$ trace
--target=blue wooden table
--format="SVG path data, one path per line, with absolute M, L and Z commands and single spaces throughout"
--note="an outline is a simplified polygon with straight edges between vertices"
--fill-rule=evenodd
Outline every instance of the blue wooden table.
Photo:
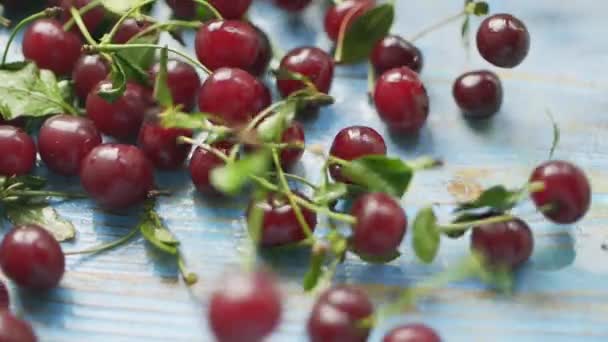
M 608 252 L 601 248 L 608 235 L 608 196 L 608 141 L 605 136 L 608 129 L 608 25 L 605 20 L 608 4 L 603 1 L 499 0 L 490 1 L 493 12 L 510 12 L 527 23 L 532 39 L 530 55 L 516 70 L 497 70 L 505 88 L 505 104 L 500 114 L 489 122 L 473 126 L 463 120 L 451 97 L 452 82 L 462 71 L 492 67 L 479 57 L 473 45 L 468 51 L 461 46 L 458 22 L 418 41 L 426 60 L 422 76 L 431 97 L 431 116 L 419 138 L 389 137 L 389 153 L 409 158 L 425 155 L 441 156 L 447 164 L 441 169 L 418 174 L 403 203 L 411 218 L 421 206 L 435 202 L 446 207 L 455 201 L 475 196 L 482 187 L 500 183 L 516 186 L 526 181 L 533 167 L 547 157 L 553 134 L 545 113 L 549 108 L 561 127 L 562 140 L 555 157 L 572 161 L 583 167 L 591 178 L 594 192 L 592 208 L 584 221 L 569 227 L 550 225 L 529 204 L 517 209 L 535 230 L 536 247 L 531 261 L 517 276 L 517 289 L 512 297 L 500 297 L 473 282 L 455 283 L 418 304 L 417 310 L 380 324 L 370 339 L 377 342 L 389 328 L 403 321 L 422 321 L 436 328 L 447 341 L 556 341 L 608 341 Z M 196 195 L 185 172 L 158 174 L 159 186 L 177 191 L 173 197 L 161 199 L 158 210 L 181 241 L 188 265 L 201 276 L 198 284 L 189 290 L 178 277 L 175 265 L 137 239 L 117 250 L 93 257 L 69 257 L 66 275 L 59 288 L 42 297 L 13 290 L 14 309 L 32 322 L 42 341 L 212 341 L 204 314 L 209 291 L 219 285 L 218 278 L 229 269 L 238 267 L 248 245 L 242 218 L 244 201 L 209 201 Z M 383 266 L 370 266 L 350 257 L 338 271 L 335 281 L 361 284 L 379 304 L 399 288 L 409 286 L 455 264 L 468 250 L 468 239 L 445 241 L 439 255 L 432 266 L 421 265 L 414 257 L 409 238 L 401 245 L 402 258 Z M 365 67 L 339 68 L 332 92 L 338 103 L 322 112 L 317 119 L 306 121 L 308 142 L 328 146 L 339 128 L 354 124 L 368 125 L 389 136 L 366 96 Z M 249 17 L 266 31 L 283 51 L 303 44 L 331 47 L 320 28 L 323 14 L 319 5 L 308 9 L 302 17 L 290 17 L 272 7 L 269 2 L 256 1 Z M 72 219 L 78 229 L 77 241 L 63 245 L 65 250 L 79 249 L 116 239 L 134 226 L 137 216 L 115 216 L 104 214 L 88 201 L 57 204 L 61 213 Z M 286 300 L 283 321 L 271 341 L 305 341 L 305 321 L 314 298 L 303 294 L 298 281 L 306 268 L 306 257 L 294 256 L 278 265 Z M 397 1 L 397 23 L 393 31 L 408 37 L 435 20 L 460 11 L 462 0 L 401 1 Z M 313 155 L 307 154 L 298 172 L 315 177 L 319 163 Z M 78 189 L 78 180 L 50 176 L 56 189 Z M 20 59 L 20 47 L 14 45 L 12 59 Z M 3 30 L 0 47 L 7 40 Z M 158 13 L 167 13 L 163 3 Z

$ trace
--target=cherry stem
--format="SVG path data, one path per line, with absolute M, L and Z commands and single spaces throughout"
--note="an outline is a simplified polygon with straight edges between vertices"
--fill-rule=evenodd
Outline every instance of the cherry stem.
M 463 17 L 468 13 L 463 10 L 463 11 L 443 19 L 436 23 L 426 28 L 414 35 L 409 38 L 409 41 L 413 43 L 417 40 L 436 30 L 441 28 L 446 25 Z
M 134 35 L 127 43 L 131 43 L 142 37 L 147 35 L 158 30 L 159 31 L 165 30 L 169 31 L 174 28 L 179 27 L 191 29 L 195 29 L 199 27 L 202 23 L 195 21 L 189 21 L 171 20 L 169 21 L 155 24 L 150 26 Z
M 147 1 L 142 1 L 138 3 L 132 7 L 121 16 L 115 24 L 107 35 L 103 37 L 102 42 L 104 43 L 108 43 L 112 41 L 114 36 L 115 36 L 122 25 L 131 15 L 143 7 L 156 2 L 155 0 L 145 0 Z
M 180 253 L 177 258 L 179 258 L 177 260 L 178 268 L 185 282 L 188 286 L 191 286 L 197 283 L 199 278 L 197 274 L 189 271 L 186 266 L 182 254 Z
M 70 11 L 72 15 L 72 20 L 74 21 L 84 37 L 88 43 L 93 45 L 97 44 L 97 43 L 91 35 L 83 21 L 81 15 L 77 9 L 71 6 Z
M 504 215 L 496 216 L 484 219 L 478 220 L 459 223 L 455 223 L 443 225 L 439 225 L 438 228 L 442 233 L 459 232 L 465 230 L 473 226 L 477 226 L 489 224 L 508 222 L 516 218 L 517 217 L 507 214 Z
M 296 181 L 297 181 L 308 186 L 313 189 L 318 189 L 318 186 L 314 184 L 307 179 L 301 176 L 295 175 L 296 174 L 285 173 L 284 176 L 289 179 Z M 268 175 L 275 176 L 277 176 L 277 172 L 268 172 Z
M 126 235 L 112 242 L 108 243 L 95 247 L 79 251 L 70 251 L 63 253 L 66 255 L 73 255 L 92 254 L 96 254 L 107 251 L 111 250 L 126 243 L 136 236 L 140 231 L 139 227 L 135 227 Z
M 227 156 L 221 151 L 208 144 L 202 143 L 203 142 L 198 142 L 191 138 L 183 136 L 181 136 L 176 139 L 178 139 L 178 143 L 187 143 L 193 146 L 200 147 L 212 153 L 226 163 L 230 162 L 230 158 Z
M 210 10 L 215 17 L 217 19 L 222 20 L 224 19 L 220 12 L 212 5 L 208 2 L 204 0 L 192 0 L 195 2 L 206 7 L 206 8 Z
M 11 25 L 11 21 L 8 19 L 2 16 L 0 16 L 0 26 L 9 27 Z
M 334 56 L 334 61 L 340 64 L 343 56 L 343 50 L 345 37 L 350 24 L 352 19 L 357 13 L 360 8 L 366 4 L 363 3 L 358 6 L 356 5 L 347 13 L 342 21 L 340 28 L 335 51 Z
M 86 194 L 78 193 L 69 193 L 53 191 L 24 190 L 11 190 L 6 193 L 6 197 L 56 197 L 70 199 L 84 199 L 89 197 Z
M 18 23 L 12 31 L 7 42 L 3 53 L 1 65 L 3 66 L 5 65 L 9 49 L 17 34 L 22 28 L 32 22 L 42 18 L 50 18 L 56 16 L 63 10 L 59 7 L 51 7 L 39 12 L 34 14 L 24 19 Z
M 92 10 L 96 7 L 100 5 L 101 5 L 103 0 L 93 0 L 86 5 L 77 10 L 81 16 L 85 15 L 87 13 Z M 73 16 L 64 24 L 63 29 L 65 30 L 63 31 L 68 31 L 72 28 L 75 23 L 75 20 Z

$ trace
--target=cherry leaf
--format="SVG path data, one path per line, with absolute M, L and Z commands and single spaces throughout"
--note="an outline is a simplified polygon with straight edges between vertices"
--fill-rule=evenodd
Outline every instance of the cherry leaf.
M 501 212 L 509 210 L 516 206 L 526 189 L 522 189 L 511 191 L 501 185 L 497 185 L 487 189 L 476 199 L 472 201 L 460 204 L 456 210 L 458 212 L 477 209 L 488 208 Z
M 440 233 L 437 227 L 437 219 L 432 208 L 430 206 L 419 211 L 415 219 L 413 227 L 413 246 L 415 253 L 419 259 L 425 263 L 431 263 L 436 257 L 440 244 Z
M 371 192 L 384 192 L 400 198 L 404 195 L 410 183 L 413 176 L 413 170 L 405 163 L 400 159 L 387 157 L 380 155 L 372 155 L 356 159 L 341 166 L 341 173 L 356 184 L 364 187 Z
M 152 245 L 163 252 L 173 255 L 178 255 L 179 251 L 179 242 L 163 223 L 158 214 L 152 209 L 144 211 L 138 225 L 140 230 L 145 239 Z
M 268 171 L 271 161 L 270 152 L 266 149 L 247 156 L 237 161 L 228 163 L 224 166 L 214 169 L 211 174 L 211 181 L 214 187 L 220 191 L 228 195 L 237 195 L 251 180 L 251 176 L 255 176 L 263 174 Z
M 323 266 L 325 258 L 325 253 L 313 253 L 311 256 L 310 265 L 308 270 L 305 275 L 303 279 L 303 287 L 305 291 L 311 291 L 316 287 L 320 280 L 323 273 Z
M 19 202 L 12 204 L 4 204 L 5 215 L 14 225 L 36 224 L 46 229 L 54 236 L 57 241 L 61 242 L 73 239 L 76 234 L 76 230 L 73 224 L 68 220 L 61 217 L 55 209 L 45 202 L 33 201 Z

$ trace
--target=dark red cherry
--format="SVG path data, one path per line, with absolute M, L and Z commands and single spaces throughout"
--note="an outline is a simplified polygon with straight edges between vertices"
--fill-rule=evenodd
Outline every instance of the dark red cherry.
M 423 324 L 407 324 L 398 327 L 392 330 L 384 337 L 383 342 L 441 342 L 441 338 L 436 332 L 435 330 Z
M 211 173 L 215 168 L 225 165 L 224 160 L 211 151 L 202 147 L 197 147 L 194 151 L 189 165 L 189 169 L 192 181 L 199 192 L 208 195 L 216 195 L 220 193 L 213 186 L 210 179 Z M 218 142 L 210 145 L 215 149 L 222 153 L 226 156 L 230 155 L 233 144 L 225 141 L 223 142 Z
M 576 166 L 568 162 L 562 161 L 549 161 L 537 167 L 531 175 L 530 182 L 542 182 L 544 185 L 544 190 L 533 192 L 531 196 L 538 209 L 542 209 L 543 215 L 554 222 L 562 224 L 568 224 L 576 222 L 584 217 L 590 207 L 591 201 L 591 188 L 588 180 L 584 172 Z
M 38 225 L 31 224 L 27 225 L 16 226 L 6 234 L 0 245 L 0 266 L 5 275 L 21 287 L 34 290 L 48 290 L 56 287 L 59 283 L 65 271 L 65 257 L 59 244 L 55 238 L 46 230 Z
M 85 13 L 82 17 L 84 23 L 89 32 L 94 32 L 99 26 L 102 23 L 105 16 L 105 11 L 103 5 L 99 5 L 94 7 Z M 56 5 L 61 7 L 63 10 L 62 17 L 61 15 L 62 22 L 67 22 L 71 18 L 70 9 L 72 7 L 79 9 L 89 5 L 93 0 L 59 0 Z M 74 24 L 73 29 L 74 32 L 80 32 L 79 28 Z
M 173 10 L 175 17 L 183 19 L 193 19 L 196 15 L 197 4 L 192 0 L 165 0 L 169 6 Z
M 305 239 L 306 235 L 303 228 L 300 224 L 294 211 L 287 198 L 276 193 L 268 194 L 264 201 L 251 202 L 248 209 L 248 213 L 255 208 L 263 210 L 262 233 L 260 240 L 260 244 L 265 247 L 275 247 L 299 242 Z M 317 223 L 317 217 L 315 212 L 305 208 L 301 208 L 302 214 L 311 231 L 314 231 Z M 297 196 L 308 200 L 303 194 L 296 193 Z
M 143 152 L 135 146 L 118 144 L 103 144 L 93 149 L 82 162 L 80 171 L 81 183 L 86 192 L 104 208 L 112 210 L 121 210 L 142 203 L 154 186 L 154 175 L 152 165 Z
M 370 317 L 373 313 L 373 307 L 367 295 L 359 289 L 349 285 L 340 285 L 327 290 L 319 297 L 312 310 L 307 327 L 309 337 L 311 342 L 326 342 L 330 341 L 351 342 L 363 342 L 367 341 L 370 329 L 364 328 L 359 324 L 361 320 Z
M 223 68 L 216 71 L 205 80 L 199 92 L 198 102 L 200 111 L 214 114 L 226 124 L 232 126 L 244 125 L 261 111 L 270 105 L 271 100 L 269 92 L 265 85 L 248 73 L 242 70 L 233 68 Z
M 99 55 L 82 55 L 77 62 L 72 73 L 72 79 L 74 83 L 74 88 L 78 97 L 79 98 L 84 101 L 97 84 L 106 79 L 110 71 L 107 62 Z
M 281 140 L 282 143 L 289 144 L 296 144 L 294 143 L 305 144 L 305 137 L 304 128 L 302 124 L 298 122 L 293 122 L 283 133 Z M 305 149 L 295 147 L 297 148 L 291 148 L 283 149 L 280 153 L 280 160 L 282 165 L 284 169 L 289 169 L 295 165 L 299 161 L 303 155 Z
M 225 19 L 241 19 L 245 14 L 249 8 L 253 0 L 208 0 L 210 4 L 216 8 Z
M 80 165 L 85 156 L 95 147 L 102 143 L 102 137 L 92 121 L 87 118 L 67 115 L 57 115 L 46 120 L 40 129 L 38 140 L 38 146 L 41 157 L 49 169 L 60 174 L 68 176 L 77 175 L 80 169 Z
M 21 175 L 29 173 L 35 165 L 36 159 L 36 147 L 32 138 L 21 129 L 12 126 L 0 125 L 0 175 L 6 176 Z
M 485 257 L 488 264 L 493 266 L 502 267 L 516 268 L 524 263 L 528 260 L 532 253 L 534 243 L 531 230 L 525 222 L 519 219 L 514 219 L 510 221 L 499 223 L 487 224 L 475 227 L 471 236 L 471 249 L 478 252 Z
M 495 14 L 485 19 L 480 25 L 476 37 L 478 49 L 482 57 L 495 66 L 506 68 L 513 68 L 520 64 L 528 54 L 530 45 L 530 37 L 527 29 L 523 22 L 511 15 L 507 14 Z
M 395 252 L 401 243 L 405 235 L 407 227 L 407 219 L 404 211 L 398 202 L 389 195 L 384 193 L 373 193 L 363 195 L 356 200 L 351 210 L 351 214 L 358 220 L 353 227 L 353 233 L 352 242 L 355 250 L 360 253 L 371 256 L 385 256 Z
M 219 287 L 211 294 L 208 316 L 210 327 L 218 342 L 237 342 L 242 341 L 261 342 L 277 327 L 280 321 L 282 308 L 280 291 L 275 279 L 271 274 L 261 271 L 249 274 L 237 273 L 229 275 L 219 282 Z
M 282 60 L 280 64 L 281 69 L 301 74 L 307 77 L 316 87 L 320 92 L 329 93 L 333 79 L 334 69 L 334 59 L 321 49 L 314 47 L 301 47 L 290 51 Z M 306 86 L 301 81 L 282 79 L 277 81 L 277 86 L 282 96 L 286 97 Z
M 130 18 L 127 18 L 121 25 L 116 33 L 112 39 L 113 43 L 120 44 L 125 44 L 130 41 L 133 37 L 143 31 L 150 26 L 150 23 L 146 21 L 142 21 Z
M 279 7 L 288 11 L 295 12 L 301 11 L 302 10 L 308 6 L 313 1 L 311 0 L 274 0 L 275 4 Z
M 160 169 L 169 170 L 180 168 L 188 156 L 191 146 L 187 144 L 181 144 L 176 140 L 181 136 L 192 137 L 193 133 L 191 130 L 178 128 L 167 128 L 162 126 L 154 117 L 143 123 L 138 138 L 138 145 L 154 165 L 156 167 Z
M 376 43 L 371 55 L 371 62 L 377 75 L 380 75 L 386 71 L 391 69 L 405 66 L 418 73 L 420 73 L 423 66 L 423 57 L 421 51 L 411 43 L 399 36 L 395 35 L 388 35 Z
M 259 27 L 252 25 L 258 34 L 259 42 L 259 49 L 258 54 L 253 64 L 249 69 L 252 74 L 256 76 L 260 76 L 265 73 L 272 59 L 273 53 L 271 44 L 268 35 L 262 30 Z
M 392 131 L 403 133 L 417 133 L 426 122 L 429 112 L 429 99 L 425 87 L 418 77 L 417 73 L 406 67 L 401 67 L 386 71 L 377 81 L 374 93 L 374 100 L 379 114 L 381 118 L 389 127 Z
M 325 30 L 329 38 L 334 42 L 338 40 L 341 27 L 344 25 L 348 28 L 356 19 L 375 6 L 375 0 L 346 0 L 332 6 L 327 10 L 324 21 Z M 345 20 L 349 20 L 346 24 L 343 24 Z
M 167 64 L 168 78 L 167 82 L 174 102 L 175 104 L 183 106 L 185 111 L 190 111 L 194 108 L 197 93 L 201 85 L 201 80 L 195 69 L 190 64 L 177 60 L 169 60 Z M 154 80 L 160 69 L 160 64 L 158 63 L 152 67 L 151 74 Z
M 7 310 L 0 310 L 0 341 L 7 342 L 38 342 L 37 338 L 30 324 L 23 320 L 16 317 Z
M 454 82 L 453 89 L 453 95 L 464 116 L 468 118 L 475 119 L 487 118 L 492 116 L 500 110 L 503 99 L 503 91 L 501 82 L 497 75 L 490 71 L 484 70 L 468 72 L 462 75 Z
M 0 280 L 0 311 L 8 310 L 10 306 L 10 295 L 7 287 L 4 281 Z
M 87 116 L 91 119 L 102 133 L 121 139 L 124 139 L 135 136 L 138 132 L 142 123 L 146 111 L 149 105 L 150 92 L 138 84 L 133 82 L 128 82 L 124 94 L 114 102 L 110 103 L 97 94 L 101 89 L 112 89 L 112 82 L 107 80 L 99 83 L 89 95 L 87 98 L 86 105 Z
M 252 73 L 261 48 L 261 41 L 258 33 L 253 26 L 245 22 L 234 20 L 213 20 L 202 25 L 196 34 L 195 43 L 195 49 L 199 61 L 213 71 L 224 67 L 239 68 Z
M 24 34 L 23 39 L 22 48 L 23 54 L 26 59 L 31 60 L 40 68 L 50 70 L 57 74 L 62 75 L 70 74 L 81 54 L 82 43 L 78 35 L 72 32 L 66 32 L 59 21 L 51 19 L 40 19 L 31 24 Z
M 330 150 L 330 155 L 342 159 L 350 161 L 359 158 L 370 155 L 386 155 L 387 149 L 384 139 L 377 131 L 372 128 L 364 126 L 351 126 L 341 130 L 335 137 Z M 330 169 L 330 173 L 333 179 L 337 181 L 350 183 L 350 181 L 340 173 L 340 166 L 331 164 Z

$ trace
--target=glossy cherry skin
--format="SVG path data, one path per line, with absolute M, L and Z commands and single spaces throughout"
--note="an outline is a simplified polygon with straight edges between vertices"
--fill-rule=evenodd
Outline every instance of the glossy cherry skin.
M 40 129 L 38 140 L 38 147 L 41 158 L 50 170 L 63 175 L 70 176 L 77 175 L 80 169 L 80 165 L 85 156 L 94 148 L 102 143 L 102 137 L 92 121 L 86 118 L 68 115 L 57 115 L 46 120 Z
M 544 190 L 533 192 L 531 196 L 538 209 L 543 208 L 543 214 L 549 219 L 554 222 L 562 224 L 570 224 L 578 221 L 584 217 L 590 207 L 591 201 L 591 188 L 588 179 L 583 171 L 576 166 L 568 162 L 562 161 L 549 161 L 537 167 L 533 172 L 530 178 L 530 182 L 540 182 L 544 183 Z
M 248 213 L 255 208 L 263 210 L 262 235 L 260 239 L 260 244 L 264 247 L 275 247 L 300 242 L 306 238 L 305 232 L 298 220 L 294 211 L 287 198 L 281 195 L 272 193 L 268 195 L 263 201 L 251 202 L 248 209 Z M 316 213 L 306 208 L 301 208 L 302 214 L 311 231 L 314 231 L 317 223 L 317 218 Z M 303 194 L 296 193 L 297 196 L 308 200 Z
M 407 227 L 407 219 L 404 211 L 398 202 L 389 195 L 384 193 L 370 193 L 359 197 L 355 202 L 351 210 L 351 215 L 357 218 L 357 223 L 353 227 L 353 234 L 352 241 L 354 249 L 358 252 L 371 256 L 384 256 L 396 251 L 403 239 L 405 235 Z
M 0 311 L 3 311 L 9 309 L 10 305 L 10 295 L 8 291 L 8 289 L 4 281 L 0 280 Z
M 0 175 L 6 176 L 21 175 L 29 173 L 35 165 L 36 159 L 36 147 L 32 138 L 21 129 L 12 126 L 0 125 Z
M 207 195 L 218 195 L 219 191 L 211 184 L 210 176 L 212 171 L 216 168 L 225 165 L 224 160 L 212 152 L 202 147 L 196 147 L 190 160 L 189 169 L 191 178 L 197 190 L 201 193 Z M 226 156 L 230 154 L 233 144 L 225 141 L 223 142 L 218 142 L 211 145 L 212 147 L 221 152 Z
M 181 168 L 188 156 L 191 146 L 188 144 L 181 144 L 176 140 L 181 136 L 192 137 L 193 133 L 191 130 L 178 128 L 169 128 L 163 127 L 160 123 L 155 120 L 149 120 L 142 125 L 138 138 L 138 145 L 157 169 L 170 170 Z
M 258 54 L 253 64 L 249 69 L 249 72 L 256 76 L 260 76 L 265 73 L 272 59 L 273 53 L 272 47 L 268 36 L 265 32 L 258 27 L 252 25 L 258 34 L 259 42 L 259 47 Z
M 274 3 L 279 7 L 288 11 L 293 12 L 297 12 L 302 10 L 309 6 L 312 1 L 313 0 L 274 0 Z
M 305 135 L 304 128 L 302 124 L 298 122 L 293 122 L 282 134 L 281 142 L 287 144 L 296 144 L 294 143 L 305 144 Z M 304 148 L 286 148 L 281 151 L 279 156 L 283 168 L 288 169 L 292 168 L 302 157 L 304 152 Z
M 65 271 L 65 258 L 61 248 L 57 241 L 48 231 L 41 227 L 36 225 L 31 224 L 29 225 L 15 226 L 12 230 L 7 233 L 0 244 L 0 266 L 5 275 L 21 287 L 33 290 L 48 290 L 56 287 L 59 283 Z
M 369 317 L 373 312 L 373 306 L 366 294 L 362 291 L 350 285 L 339 285 L 327 290 L 319 297 L 312 310 L 307 327 L 309 337 L 311 342 L 366 342 L 369 334 L 369 329 L 363 328 L 358 325 L 359 321 Z
M 167 4 L 173 10 L 175 17 L 183 19 L 191 19 L 196 16 L 196 12 L 197 4 L 192 0 L 166 0 Z
M 201 80 L 195 69 L 190 64 L 177 60 L 169 60 L 167 64 L 167 83 L 173 99 L 174 103 L 183 106 L 184 111 L 190 111 L 194 108 L 197 93 L 201 85 Z M 152 67 L 151 72 L 152 79 L 155 79 L 160 69 L 160 64 L 158 63 Z
M 82 55 L 76 63 L 72 75 L 72 79 L 74 83 L 74 88 L 78 97 L 82 100 L 85 101 L 88 95 L 94 88 L 98 84 L 109 76 L 110 69 L 106 61 L 99 55 Z
M 423 57 L 421 51 L 411 43 L 399 36 L 395 35 L 388 35 L 376 43 L 371 55 L 371 62 L 377 75 L 380 75 L 386 71 L 391 69 L 405 66 L 418 73 L 422 70 L 423 64 Z
M 417 133 L 426 122 L 429 112 L 429 99 L 426 90 L 424 86 L 418 77 L 417 73 L 406 67 L 391 69 L 381 75 L 376 84 L 374 94 L 374 100 L 379 114 L 382 120 L 388 125 L 390 129 L 396 132 L 410 134 Z
M 229 126 L 237 126 L 245 124 L 263 110 L 270 105 L 271 99 L 269 91 L 264 84 L 248 73 L 242 70 L 233 68 L 223 68 L 216 71 L 205 80 L 199 92 L 198 102 L 200 111 L 212 113 Z
M 485 19 L 480 25 L 476 38 L 478 50 L 483 58 L 495 66 L 506 68 L 512 68 L 518 66 L 525 58 L 529 52 L 530 44 L 530 35 L 524 23 L 512 15 L 506 14 L 495 14 Z
M 350 161 L 359 158 L 370 155 L 386 155 L 387 149 L 384 139 L 377 131 L 372 128 L 364 126 L 350 126 L 341 130 L 335 137 L 330 150 L 330 155 L 342 159 Z M 340 182 L 350 182 L 347 178 L 341 175 L 339 165 L 332 164 L 330 167 L 330 173 L 333 179 Z
M 503 101 L 503 90 L 501 82 L 497 75 L 490 71 L 485 70 L 466 72 L 455 80 L 453 87 L 453 96 L 465 117 L 473 119 L 481 119 L 490 117 L 497 113 L 500 109 Z
M 82 43 L 78 35 L 72 32 L 67 32 L 63 30 L 62 24 L 58 21 L 51 19 L 40 19 L 31 24 L 25 32 L 23 37 L 22 50 L 23 54 L 26 59 L 31 60 L 41 69 L 48 69 L 59 75 L 65 75 L 71 73 L 81 54 Z
M 324 28 L 331 41 L 338 41 L 340 30 L 345 20 L 349 20 L 346 24 L 348 28 L 359 17 L 369 10 L 373 8 L 375 4 L 375 0 L 346 0 L 332 6 L 327 10 L 324 21 Z
M 474 228 L 471 237 L 471 250 L 476 251 L 486 258 L 488 265 L 499 267 L 517 268 L 528 260 L 532 253 L 534 244 L 533 235 L 528 225 L 523 221 L 519 219 L 514 219 L 506 222 L 482 225 Z
M 121 210 L 141 203 L 147 198 L 149 191 L 153 190 L 154 184 L 154 175 L 152 165 L 143 152 L 135 146 L 119 144 L 103 144 L 93 149 L 82 162 L 80 171 L 81 183 L 86 192 L 104 208 L 111 210 Z
M 83 15 L 82 16 L 83 21 L 86 27 L 90 32 L 94 32 L 99 26 L 103 21 L 105 15 L 105 11 L 103 6 L 99 5 L 93 8 Z M 66 22 L 72 17 L 70 13 L 70 8 L 74 7 L 78 9 L 81 9 L 89 4 L 92 0 L 60 0 L 56 2 L 63 10 L 61 17 L 62 21 Z M 75 24 L 72 29 L 73 32 L 78 33 L 80 32 L 79 28 Z
M 23 320 L 16 317 L 7 310 L 0 310 L 0 341 L 7 342 L 38 342 L 37 338 L 30 324 Z
M 290 51 L 281 61 L 280 68 L 289 71 L 301 74 L 307 77 L 316 87 L 320 92 L 329 93 L 333 79 L 334 73 L 334 59 L 321 49 L 314 47 L 301 47 Z M 284 79 L 277 79 L 277 86 L 282 96 L 286 97 L 299 90 L 306 87 L 301 81 Z
M 436 332 L 435 330 L 423 324 L 407 324 L 398 327 L 392 330 L 384 337 L 383 342 L 441 342 L 441 338 Z
M 209 0 L 210 4 L 219 11 L 223 18 L 228 19 L 241 19 L 245 14 L 249 8 L 253 0 Z
M 218 342 L 239 342 L 243 341 L 262 342 L 279 324 L 282 310 L 281 295 L 275 279 L 271 274 L 261 271 L 249 274 L 236 273 L 230 275 L 221 281 L 220 286 L 212 293 L 209 306 L 208 317 L 211 329 Z
M 133 82 L 128 82 L 124 94 L 118 99 L 112 103 L 107 101 L 97 94 L 100 89 L 112 89 L 112 83 L 106 80 L 99 83 L 89 95 L 87 98 L 86 105 L 87 116 L 91 119 L 102 133 L 121 139 L 126 139 L 135 136 L 138 132 L 142 123 L 145 113 L 149 105 L 150 92 L 138 84 Z
M 196 35 L 195 42 L 195 50 L 199 61 L 212 71 L 225 67 L 238 68 L 251 72 L 256 62 L 256 59 L 260 51 L 261 42 L 257 31 L 249 24 L 245 22 L 234 20 L 214 20 L 206 23 L 201 26 Z
M 112 41 L 117 44 L 125 44 L 130 41 L 133 37 L 141 32 L 147 28 L 151 23 L 144 21 L 140 21 L 130 18 L 124 21 L 114 36 Z

